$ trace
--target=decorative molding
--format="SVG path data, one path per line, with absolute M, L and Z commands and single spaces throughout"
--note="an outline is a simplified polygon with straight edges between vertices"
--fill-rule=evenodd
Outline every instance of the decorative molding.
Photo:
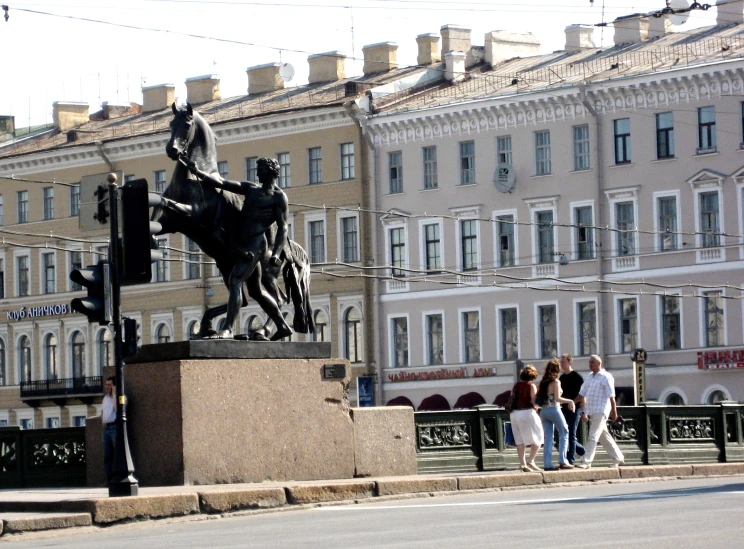
M 637 186 L 630 187 L 611 189 L 605 191 L 608 200 L 637 199 L 641 185 L 635 185 Z
M 553 196 L 542 197 L 532 198 L 528 198 L 522 199 L 531 211 L 553 208 L 557 208 L 560 195 Z
M 692 190 L 700 190 L 710 188 L 718 188 L 722 187 L 724 181 L 727 176 L 725 174 L 709 169 L 703 169 L 692 177 L 687 180 L 687 182 L 690 186 Z

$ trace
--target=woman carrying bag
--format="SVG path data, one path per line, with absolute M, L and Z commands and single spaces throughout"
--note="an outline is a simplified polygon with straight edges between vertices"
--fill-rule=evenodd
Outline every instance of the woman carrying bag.
M 537 454 L 543 442 L 543 432 L 541 422 L 536 412 L 535 401 L 537 390 L 531 381 L 537 378 L 538 374 L 534 366 L 528 364 L 519 374 L 520 381 L 515 384 L 512 390 L 510 419 L 519 457 L 521 470 L 527 472 L 540 471 L 534 461 Z M 525 459 L 526 446 L 530 446 L 529 460 Z

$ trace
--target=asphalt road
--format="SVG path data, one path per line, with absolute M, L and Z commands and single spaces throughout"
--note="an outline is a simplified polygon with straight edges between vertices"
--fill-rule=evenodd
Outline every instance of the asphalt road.
M 439 548 L 564 548 L 741 549 L 744 545 L 744 477 L 618 484 L 478 493 L 337 506 L 196 521 L 158 521 L 116 526 L 97 531 L 35 535 L 25 538 L 0 538 L 0 546 L 35 548 L 115 549 L 204 548 L 320 548 L 327 549 L 384 548 L 426 549 Z

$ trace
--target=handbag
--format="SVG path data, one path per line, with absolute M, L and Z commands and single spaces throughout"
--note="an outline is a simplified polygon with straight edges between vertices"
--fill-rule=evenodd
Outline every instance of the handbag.
M 516 397 L 515 393 L 515 389 L 513 386 L 512 391 L 507 400 L 504 406 L 504 409 L 509 413 L 510 413 L 514 410 L 516 403 L 517 398 Z

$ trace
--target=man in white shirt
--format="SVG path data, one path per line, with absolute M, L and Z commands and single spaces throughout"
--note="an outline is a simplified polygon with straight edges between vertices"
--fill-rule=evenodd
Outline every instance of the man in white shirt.
M 610 373 L 602 369 L 602 360 L 597 354 L 589 357 L 589 366 L 591 373 L 585 378 L 579 393 L 582 400 L 582 407 L 581 420 L 585 422 L 591 420 L 585 451 L 582 461 L 577 467 L 586 469 L 590 467 L 595 454 L 598 441 L 612 458 L 613 463 L 610 467 L 617 467 L 624 463 L 624 456 L 608 431 L 606 424 L 608 417 L 612 422 L 618 418 L 615 394 L 614 378 Z
M 104 465 L 106 473 L 107 481 L 110 485 L 113 475 L 115 455 L 116 431 L 116 406 L 115 383 L 115 377 L 111 376 L 104 382 L 104 390 L 105 394 L 102 403 L 102 415 L 103 447 Z

